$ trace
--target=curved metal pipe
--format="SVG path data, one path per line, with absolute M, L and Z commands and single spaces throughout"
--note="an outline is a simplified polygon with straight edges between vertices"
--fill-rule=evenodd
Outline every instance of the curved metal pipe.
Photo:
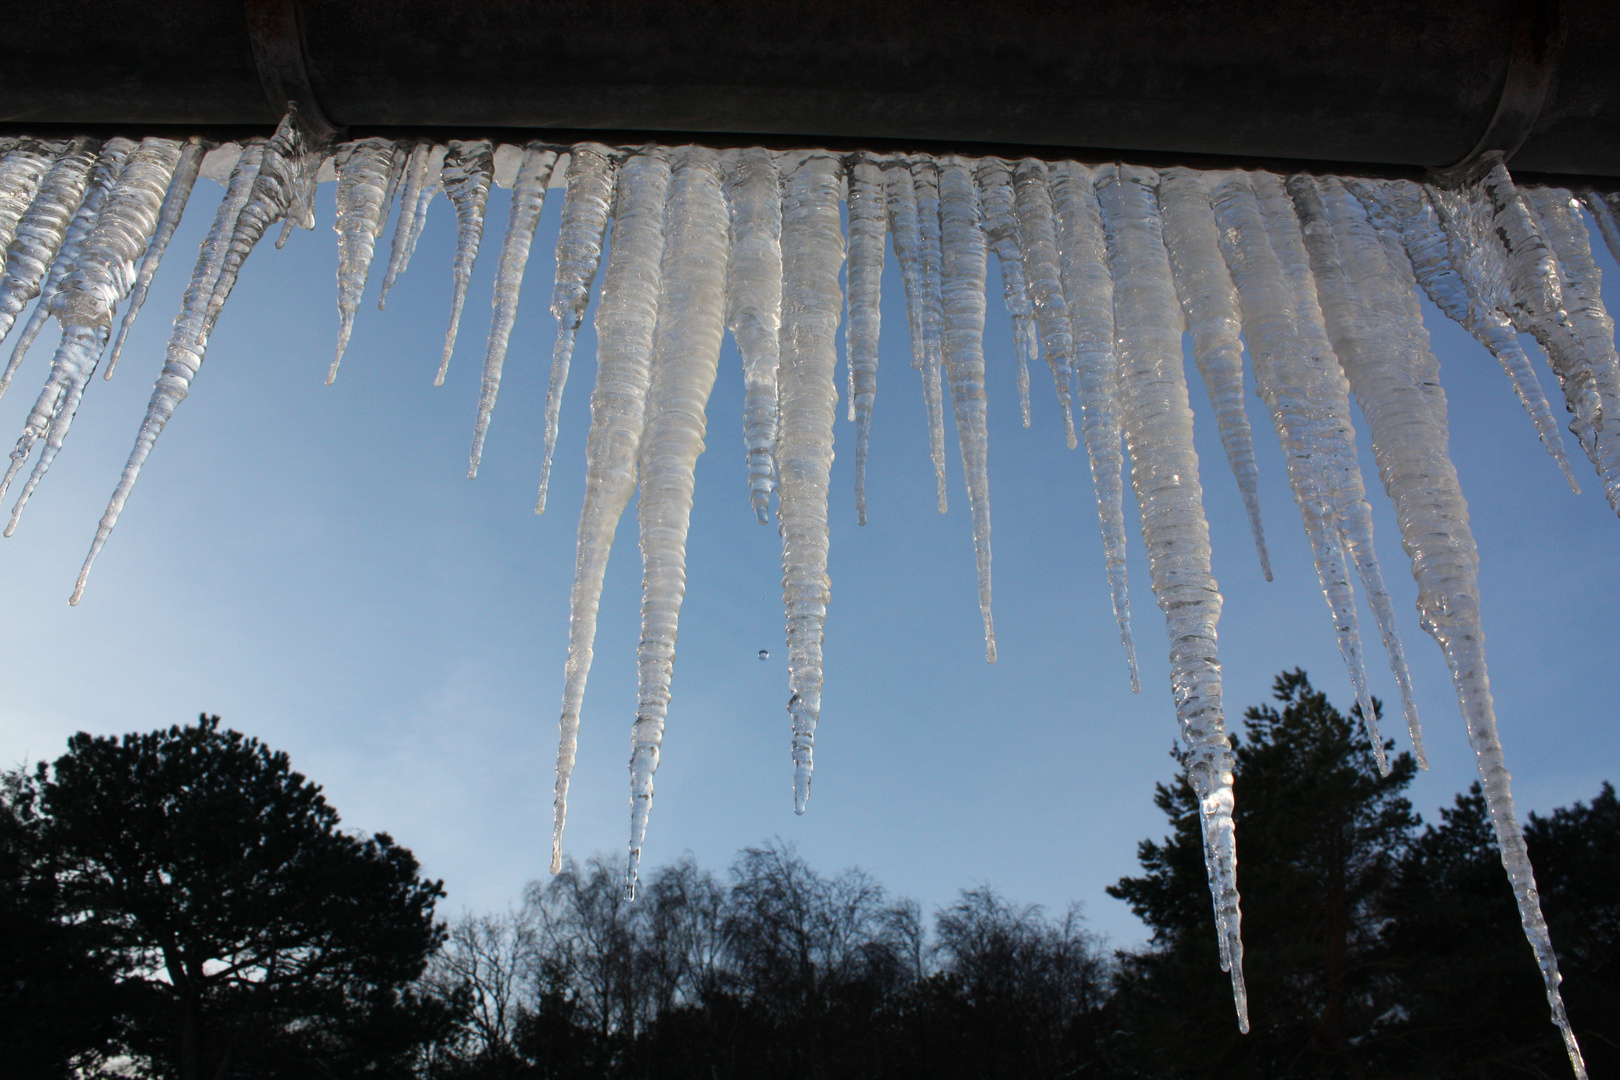
M 577 131 L 977 144 L 1444 168 L 1518 141 L 1515 169 L 1620 177 L 1620 24 L 1606 0 L 1296 0 L 1065 3 L 1052 0 L 302 0 L 41 0 L 9 9 L 0 52 L 0 101 L 9 127 L 172 124 L 208 128 L 275 123 L 271 96 L 307 94 L 334 126 L 359 129 L 412 127 L 566 129 Z

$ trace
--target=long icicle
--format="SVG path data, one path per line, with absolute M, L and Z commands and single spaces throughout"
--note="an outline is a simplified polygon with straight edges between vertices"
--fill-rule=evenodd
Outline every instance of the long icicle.
M 1369 699 L 1352 588 L 1329 479 L 1327 442 L 1334 412 L 1324 399 L 1333 395 L 1321 384 L 1330 377 L 1344 379 L 1329 345 L 1314 350 L 1300 321 L 1297 296 L 1272 241 L 1248 173 L 1214 173 L 1210 198 L 1219 222 L 1222 251 L 1239 294 L 1257 390 L 1267 405 L 1285 457 L 1287 475 L 1312 552 L 1317 578 L 1332 618 L 1336 642 L 1360 703 Z M 1363 713 L 1372 716 L 1370 702 Z
M 1253 178 L 1273 244 L 1295 294 L 1296 320 L 1313 359 L 1313 371 L 1320 377 L 1315 390 L 1327 421 L 1321 431 L 1327 489 L 1343 550 L 1353 565 L 1375 617 L 1393 676 L 1397 682 L 1409 728 L 1420 731 L 1409 676 L 1393 608 L 1374 547 L 1373 522 L 1356 448 L 1348 382 L 1329 339 L 1317 289 L 1312 284 L 1312 261 L 1296 201 L 1282 177 L 1262 171 Z M 1369 689 L 1358 688 L 1363 718 L 1381 770 L 1388 767 Z M 1419 760 L 1424 759 L 1420 740 L 1415 748 Z M 1323 223 L 1312 221 L 1317 233 L 1323 233 Z
M 1478 220 L 1478 204 L 1451 192 L 1436 191 L 1432 198 L 1423 187 L 1409 180 L 1379 181 L 1347 179 L 1345 184 L 1362 201 L 1381 230 L 1396 230 L 1417 280 L 1430 300 L 1443 312 L 1465 328 L 1496 357 L 1543 444 L 1575 494 L 1580 491 L 1547 398 L 1529 358 L 1518 343 L 1516 332 L 1506 312 L 1510 304 L 1502 294 L 1507 285 L 1505 253 L 1498 242 L 1481 242 L 1489 231 L 1488 220 Z
M 881 279 L 885 256 L 886 221 L 885 198 L 881 168 L 872 155 L 862 152 L 848 158 L 848 317 L 846 325 L 846 354 L 849 371 L 850 418 L 856 425 L 855 492 L 857 523 L 863 526 L 867 521 L 866 472 L 879 361 Z
M 638 648 L 639 702 L 633 728 L 630 764 L 631 812 L 626 898 L 634 899 L 668 708 L 680 611 L 686 587 L 686 550 L 697 460 L 704 448 L 706 405 L 716 378 L 724 328 L 728 219 L 717 152 L 696 146 L 677 150 L 666 215 L 658 323 L 654 339 L 647 419 L 639 455 L 641 484 L 638 512 L 643 567 L 641 638 Z
M 1240 301 L 1221 254 L 1213 212 L 1196 173 L 1182 166 L 1163 170 L 1159 188 L 1166 242 L 1178 293 L 1191 332 L 1194 357 L 1210 398 L 1224 450 L 1242 497 L 1265 581 L 1273 580 L 1258 501 L 1258 475 L 1251 429 L 1244 407 Z
M 1072 412 L 1070 384 L 1073 367 L 1073 344 L 1069 310 L 1059 270 L 1053 205 L 1046 162 L 1028 157 L 1019 162 L 1013 171 L 1017 228 L 1025 273 L 1047 360 L 1051 369 L 1062 414 L 1067 445 L 1073 450 L 1078 444 Z
M 108 357 L 104 380 L 111 380 L 128 336 L 142 307 L 168 245 L 177 230 L 199 174 L 202 162 L 212 144 L 201 137 L 194 136 L 185 144 L 162 204 L 156 229 L 143 257 L 126 309 Z
M 576 567 L 570 602 L 569 648 L 559 729 L 560 736 L 555 789 L 551 873 L 559 873 L 569 785 L 576 757 L 581 707 L 592 660 L 598 608 L 614 533 L 636 486 L 638 457 L 645 423 L 654 331 L 659 309 L 666 198 L 671 172 L 667 152 L 656 146 L 632 155 L 620 168 L 608 260 L 595 322 L 598 344 L 598 367 L 591 402 L 591 426 L 587 441 L 585 495 L 579 523 Z
M 338 236 L 337 300 L 340 317 L 340 329 L 334 357 L 326 381 L 330 386 L 335 380 L 365 288 L 377 239 L 387 215 L 386 189 L 397 147 L 393 141 L 381 138 L 370 138 L 346 144 L 338 154 L 337 216 L 333 227 Z
M 845 255 L 839 208 L 841 166 L 837 159 L 821 151 L 811 151 L 786 179 L 783 210 L 784 300 L 780 430 L 777 448 L 780 529 L 783 541 L 783 594 L 787 628 L 795 813 L 805 812 L 811 788 L 814 735 L 819 721 L 823 682 L 822 647 L 829 595 L 827 502 L 836 412 L 836 333 L 843 304 L 837 276 Z
M 535 513 L 544 513 L 558 429 L 559 414 L 578 329 L 582 322 L 599 264 L 613 195 L 615 163 L 612 151 L 599 143 L 578 143 L 572 148 L 566 179 L 566 191 L 556 251 L 556 272 L 551 311 L 559 321 L 545 408 L 544 450 Z
M 988 435 L 983 336 L 986 313 L 987 242 L 981 226 L 978 199 L 969 162 L 952 154 L 940 161 L 940 208 L 943 258 L 942 291 L 944 321 L 943 354 L 950 385 L 963 468 L 971 508 L 979 602 L 984 629 L 987 663 L 996 661 L 996 643 L 991 609 L 992 589 L 991 520 L 988 463 Z
M 53 360 L 50 377 L 28 419 L 0 491 L 2 497 L 17 469 L 26 461 L 37 438 L 45 438 L 40 457 L 13 508 L 4 536 L 12 536 L 30 497 L 62 447 L 93 369 L 108 339 L 114 310 L 134 285 L 138 262 L 155 229 L 162 200 L 180 158 L 181 144 L 170 139 L 148 138 L 129 154 L 65 281 L 49 301 L 51 313 L 63 327 L 63 338 Z
M 58 157 L 44 177 L 32 202 L 16 224 L 12 241 L 5 253 L 4 277 L 0 281 L 0 341 L 8 336 L 17 316 L 30 300 L 38 295 L 47 273 L 65 238 L 69 225 L 85 195 L 100 149 L 100 140 L 80 136 Z
M 1369 349 L 1374 358 L 1420 347 L 1409 327 L 1421 321 L 1421 314 L 1415 309 L 1415 280 L 1408 269 L 1404 277 L 1392 262 L 1377 229 L 1357 199 L 1338 180 L 1296 176 L 1288 184 L 1300 212 L 1315 281 L 1335 353 L 1343 363 L 1346 349 Z M 1405 655 L 1396 630 L 1393 603 L 1387 592 L 1368 589 L 1369 601 L 1377 617 L 1402 699 L 1403 711 L 1419 766 L 1428 768 Z
M 1108 262 L 1107 243 L 1091 169 L 1073 161 L 1055 164 L 1050 173 L 1061 275 L 1074 337 L 1075 384 L 1081 408 L 1081 424 L 1096 501 L 1112 605 L 1127 663 L 1133 692 L 1140 692 L 1140 681 L 1131 621 L 1126 556 L 1126 531 L 1123 504 L 1123 463 L 1119 374 L 1115 343 L 1113 282 Z
M 94 562 L 110 537 L 142 467 L 179 402 L 185 398 L 205 356 L 207 308 L 226 253 L 236 220 L 250 196 L 264 150 L 264 142 L 252 141 L 245 145 L 228 181 L 227 188 L 202 247 L 168 343 L 163 369 L 157 380 L 133 448 L 104 513 L 68 603 L 78 605 Z
M 1439 642 L 1450 668 L 1486 798 L 1501 857 L 1519 909 L 1522 924 L 1541 970 L 1553 1021 L 1559 1028 L 1577 1078 L 1585 1079 L 1584 1064 L 1560 996 L 1556 956 L 1543 918 L 1521 827 L 1516 816 L 1492 701 L 1479 610 L 1478 556 L 1456 470 L 1449 456 L 1445 397 L 1439 386 L 1439 368 L 1421 323 L 1407 314 L 1403 331 L 1381 339 L 1364 337 L 1366 323 L 1347 321 L 1338 325 L 1346 346 L 1339 354 L 1371 432 L 1384 487 L 1394 502 L 1403 542 L 1419 589 L 1417 604 L 1423 628 Z M 1341 200 L 1337 233 L 1357 251 L 1357 282 L 1374 291 L 1372 302 L 1400 287 L 1387 267 L 1378 267 L 1380 249 L 1356 235 L 1354 207 Z M 1400 316 L 1401 306 L 1386 299 L 1382 307 Z
M 115 136 L 103 144 L 83 198 L 73 216 L 62 241 L 38 291 L 39 300 L 14 345 L 13 351 L 4 372 L 0 374 L 0 394 L 4 393 L 48 318 L 52 299 L 73 267 L 109 193 L 117 179 L 126 158 L 137 146 L 133 141 Z
M 442 174 L 445 191 L 453 206 L 457 217 L 457 241 L 453 267 L 453 295 L 450 318 L 440 365 L 434 380 L 435 387 L 443 385 L 454 348 L 467 292 L 483 234 L 488 195 L 494 178 L 493 144 L 488 140 L 453 141 L 449 143 Z
M 1030 428 L 1029 362 L 1039 359 L 1039 333 L 1023 267 L 1014 208 L 1014 194 L 1011 170 L 1006 160 L 992 156 L 977 160 L 975 171 L 986 237 L 990 249 L 996 253 L 1002 279 L 1004 304 L 1012 322 L 1022 425 Z
M 743 423 L 751 507 L 760 525 L 769 522 L 769 498 L 776 488 L 775 443 L 777 435 L 779 346 L 782 294 L 781 195 L 774 153 L 761 147 L 727 151 L 722 158 L 729 213 L 726 319 L 742 360 L 745 397 Z
M 929 400 L 929 368 L 925 314 L 928 304 L 924 282 L 923 243 L 919 220 L 916 190 L 909 162 L 905 157 L 894 157 L 881 162 L 890 233 L 902 276 L 906 300 L 912 366 L 922 378 L 926 407 Z M 937 499 L 944 499 L 943 454 L 936 462 Z M 928 415 L 931 452 L 932 448 L 933 415 L 930 407 Z
M 1241 912 L 1236 880 L 1232 751 L 1224 723 L 1216 630 L 1222 602 L 1211 568 L 1208 524 L 1204 516 L 1180 338 L 1182 322 L 1153 189 L 1157 176 L 1150 170 L 1124 166 L 1103 169 L 1098 192 L 1107 229 L 1120 348 L 1121 394 L 1133 485 L 1140 507 L 1154 593 L 1165 615 L 1170 642 L 1171 680 L 1183 740 L 1188 777 L 1199 800 L 1205 852 L 1223 968 L 1230 972 L 1240 1031 L 1250 1030 L 1242 965 Z
M 556 152 L 537 141 L 529 144 L 513 187 L 508 226 L 499 261 L 492 300 L 493 314 L 484 363 L 481 392 L 469 464 L 469 478 L 476 477 L 484 442 L 499 389 L 502 370 L 511 333 L 515 321 L 523 277 L 536 227 L 543 207 L 551 172 L 557 158 Z
M 924 367 L 923 382 L 930 437 L 930 454 L 936 477 L 937 510 L 941 513 L 948 511 L 943 418 L 942 350 L 943 314 L 941 288 L 941 266 L 942 262 L 937 162 L 925 154 L 911 157 L 909 164 L 916 199 L 919 242 Z

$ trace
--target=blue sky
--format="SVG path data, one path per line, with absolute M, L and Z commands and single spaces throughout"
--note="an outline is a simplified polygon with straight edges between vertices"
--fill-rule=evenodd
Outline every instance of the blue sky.
M 209 712 L 291 754 L 356 829 L 389 831 L 447 883 L 446 912 L 506 906 L 546 868 L 555 741 L 596 338 L 582 330 L 566 398 L 548 513 L 533 515 L 553 321 L 548 310 L 560 191 L 546 205 L 479 478 L 465 479 L 493 275 L 509 194 L 498 190 L 446 386 L 432 387 L 449 306 L 454 215 L 438 200 L 411 267 L 376 311 L 377 266 L 336 386 L 322 385 L 337 328 L 332 184 L 321 187 L 317 230 L 254 252 L 215 332 L 207 362 L 151 458 L 78 609 L 65 600 L 140 421 L 172 318 L 220 188 L 203 180 L 112 382 L 91 385 L 70 438 L 13 537 L 0 543 L 0 762 L 54 758 L 70 733 L 150 730 Z M 793 815 L 778 534 L 754 523 L 747 497 L 740 362 L 728 336 L 698 476 L 674 693 L 645 859 L 654 866 L 688 850 L 717 870 L 742 846 L 781 836 L 826 872 L 856 863 L 930 910 L 976 882 L 1055 908 L 1081 900 L 1095 930 L 1130 945 L 1146 932 L 1103 886 L 1136 870 L 1135 844 L 1165 831 L 1150 793 L 1174 772 L 1166 642 L 1131 516 L 1131 590 L 1143 691 L 1133 696 L 1113 626 L 1086 460 L 1066 448 L 1045 363 L 1031 372 L 1033 428 L 1020 428 L 1011 339 L 994 266 L 987 338 L 998 664 L 984 664 L 967 502 L 953 435 L 950 513 L 936 514 L 919 380 L 910 367 L 900 280 L 891 255 L 884 282 L 882 355 L 869 476 L 870 524 L 853 523 L 853 426 L 840 417 L 836 433 L 825 695 L 810 813 Z M 1577 460 L 1583 495 L 1569 493 L 1492 358 L 1429 306 L 1425 310 L 1451 403 L 1452 443 L 1481 550 L 1484 614 L 1498 711 L 1521 814 L 1588 798 L 1620 771 L 1620 732 L 1608 671 L 1620 636 L 1620 529 L 1588 464 Z M 1277 671 L 1302 665 L 1342 708 L 1351 697 L 1263 405 L 1249 394 L 1275 582 L 1263 582 L 1197 372 L 1188 360 L 1216 572 L 1226 600 L 1220 634 L 1229 720 L 1266 697 Z M 635 705 L 640 571 L 633 507 L 621 525 L 609 570 L 572 791 L 567 852 L 621 851 L 628 828 L 626 757 Z M 1433 767 L 1412 789 L 1428 819 L 1475 775 L 1442 657 L 1415 620 L 1415 590 L 1361 430 L 1380 555 L 1402 619 Z M 0 438 L 18 431 L 43 379 L 54 335 L 47 331 L 0 405 Z M 1375 694 L 1393 701 L 1394 683 L 1378 652 L 1368 662 Z

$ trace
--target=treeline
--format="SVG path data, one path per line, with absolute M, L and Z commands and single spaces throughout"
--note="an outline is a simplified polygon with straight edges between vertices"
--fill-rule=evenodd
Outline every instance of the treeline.
M 435 1077 L 498 1080 L 605 1077 L 1051 1077 L 1100 1074 L 1110 963 L 1098 940 L 1083 929 L 1077 908 L 1052 918 L 1038 907 L 1017 907 L 988 887 L 968 890 L 934 916 L 931 934 L 916 903 L 893 899 L 869 876 L 855 869 L 825 878 L 784 845 L 772 844 L 742 851 L 724 883 L 688 859 L 651 873 L 634 904 L 624 900 L 625 863 L 598 857 L 531 886 L 521 907 L 505 914 L 463 917 L 430 965 L 426 983 L 447 1000 L 460 995 L 468 1004 L 468 1024 L 429 1053 L 428 1072 Z
M 1278 677 L 1274 702 L 1248 710 L 1237 752 L 1243 929 L 1253 1032 L 1240 1036 L 1216 952 L 1196 803 L 1184 774 L 1155 792 L 1170 833 L 1139 845 L 1140 872 L 1110 887 L 1152 930 L 1144 948 L 1114 951 L 1087 931 L 1079 913 L 1021 906 L 982 886 L 928 915 L 857 869 L 825 877 L 781 843 L 746 849 L 722 875 L 685 860 L 646 873 L 635 903 L 623 897 L 624 863 L 600 856 L 533 885 L 511 911 L 438 920 L 442 891 L 388 835 L 355 836 L 286 758 L 206 717 L 197 725 L 113 740 L 77 735 L 63 758 L 0 784 L 0 1033 L 5 1075 L 38 1080 L 121 1076 L 176 1080 L 363 1078 L 410 1080 L 843 1080 L 1112 1078 L 1116 1080 L 1284 1080 L 1322 1077 L 1463 1080 L 1571 1075 L 1476 787 L 1424 825 L 1405 796 L 1415 765 L 1401 754 L 1381 776 L 1357 716 L 1340 715 L 1298 670 Z M 1524 827 L 1565 982 L 1562 989 L 1592 1077 L 1620 1076 L 1620 802 L 1606 783 L 1593 799 L 1530 818 Z

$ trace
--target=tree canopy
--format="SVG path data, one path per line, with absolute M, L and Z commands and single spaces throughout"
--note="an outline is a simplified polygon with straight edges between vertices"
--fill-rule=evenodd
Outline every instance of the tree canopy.
M 444 1003 L 422 1000 L 411 987 L 443 937 L 433 909 L 443 887 L 419 876 L 417 860 L 385 834 L 363 837 L 344 832 L 319 787 L 291 769 L 288 757 L 205 716 L 193 725 L 115 738 L 74 735 L 67 753 L 29 778 L 14 777 L 9 816 L 31 834 L 33 860 L 24 876 L 50 898 L 37 904 L 42 917 L 65 932 L 84 929 L 92 955 L 111 979 L 119 1000 L 109 1008 L 121 1045 L 165 1077 L 388 1075 L 451 1018 Z M 89 1039 L 80 1049 L 110 1051 Z

